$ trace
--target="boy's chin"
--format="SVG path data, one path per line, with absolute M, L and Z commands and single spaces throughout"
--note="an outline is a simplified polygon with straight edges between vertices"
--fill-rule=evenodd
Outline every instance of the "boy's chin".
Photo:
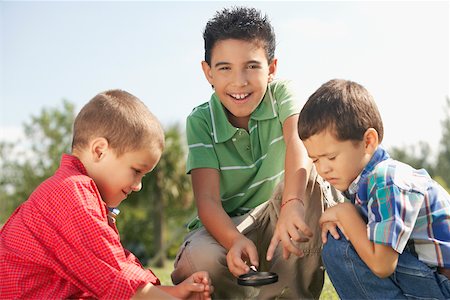
M 344 191 L 348 190 L 349 186 L 347 185 L 348 186 L 336 185 L 332 185 L 335 189 L 341 192 L 346 192 Z
M 125 197 L 122 198 L 124 199 L 104 199 L 104 203 L 105 202 L 107 207 L 114 208 L 118 207 L 121 203 L 123 201 L 127 198 Z

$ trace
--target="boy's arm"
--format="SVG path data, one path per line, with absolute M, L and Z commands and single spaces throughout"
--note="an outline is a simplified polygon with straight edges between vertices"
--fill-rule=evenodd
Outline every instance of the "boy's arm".
M 157 286 L 150 284 L 148 284 L 138 289 L 136 293 L 133 297 L 132 300 L 147 299 L 200 299 L 209 300 L 214 289 L 211 283 L 208 273 L 204 271 L 196 272 L 177 285 L 173 286 Z
M 200 220 L 208 231 L 224 248 L 228 250 L 227 260 L 230 271 L 235 275 L 240 275 L 249 271 L 249 266 L 243 260 L 246 256 L 252 265 L 258 266 L 258 256 L 256 248 L 254 244 L 237 230 L 235 225 L 223 208 L 220 197 L 219 173 L 216 169 L 208 168 L 198 168 L 191 171 L 193 190 Z
M 303 256 L 302 251 L 293 242 L 298 242 L 305 241 L 305 237 L 312 237 L 312 231 L 304 221 L 304 205 L 307 205 L 305 197 L 304 197 L 310 170 L 312 166 L 312 163 L 308 156 L 305 148 L 298 135 L 297 125 L 299 115 L 295 114 L 287 118 L 283 125 L 283 134 L 286 145 L 284 188 L 282 200 L 282 204 L 286 203 L 287 206 L 280 210 L 280 214 L 273 237 L 269 246 L 266 259 L 271 260 L 276 247 L 281 240 L 283 247 L 283 255 L 286 259 L 293 253 L 298 256 Z M 288 201 L 295 198 L 301 199 L 301 201 Z
M 131 299 L 133 300 L 150 299 L 178 299 L 173 296 L 168 293 L 167 293 L 161 289 L 161 286 L 154 285 L 150 283 L 149 283 L 144 286 L 143 287 L 138 289 Z
M 343 229 L 347 238 L 352 244 L 358 254 L 371 270 L 376 275 L 381 278 L 387 277 L 393 273 L 397 265 L 398 257 L 398 253 L 388 245 L 376 244 L 369 240 L 367 236 L 367 227 L 356 208 L 353 204 L 346 202 L 329 208 L 323 213 L 319 221 L 321 226 L 328 222 L 333 222 L 339 224 Z

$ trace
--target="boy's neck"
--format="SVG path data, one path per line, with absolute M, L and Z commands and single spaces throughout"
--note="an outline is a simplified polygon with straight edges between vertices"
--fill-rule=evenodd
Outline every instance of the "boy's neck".
M 237 117 L 232 114 L 228 111 L 226 111 L 229 122 L 234 126 L 238 128 L 242 128 L 248 131 L 248 124 L 250 117 L 251 116 L 243 117 Z

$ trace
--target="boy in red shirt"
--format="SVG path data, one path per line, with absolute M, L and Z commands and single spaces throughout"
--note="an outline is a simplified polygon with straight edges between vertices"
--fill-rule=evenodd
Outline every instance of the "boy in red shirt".
M 158 278 L 149 270 L 145 270 L 136 257 L 122 246 L 111 210 L 119 205 L 129 194 L 140 190 L 143 176 L 153 170 L 160 158 L 164 147 L 164 134 L 159 122 L 138 98 L 122 90 L 112 90 L 99 94 L 86 104 L 75 119 L 72 154 L 63 154 L 59 168 L 54 175 L 42 183 L 12 215 L 0 231 L 0 299 L 31 298 L 48 299 L 71 298 L 102 298 L 127 299 L 132 297 L 160 299 L 187 298 L 194 296 L 209 299 L 212 289 L 208 273 L 198 271 L 177 286 L 161 286 Z

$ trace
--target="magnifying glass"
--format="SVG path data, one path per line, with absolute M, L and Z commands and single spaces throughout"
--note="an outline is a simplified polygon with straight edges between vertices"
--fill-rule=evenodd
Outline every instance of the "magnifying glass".
M 237 281 L 239 285 L 248 286 L 258 286 L 270 284 L 274 283 L 278 281 L 278 276 L 276 273 L 272 272 L 259 272 L 254 266 L 250 266 L 250 271 L 246 274 L 240 275 L 237 280 Z

